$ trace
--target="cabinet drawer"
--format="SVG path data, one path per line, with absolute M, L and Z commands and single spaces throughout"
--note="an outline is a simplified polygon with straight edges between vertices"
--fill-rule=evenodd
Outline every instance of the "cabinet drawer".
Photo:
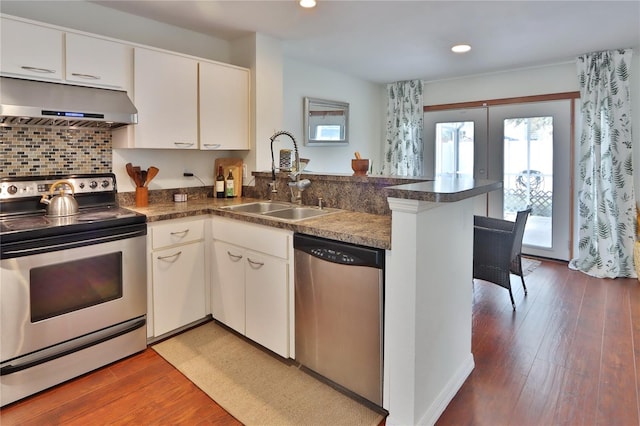
M 289 259 L 289 244 L 291 236 L 290 232 L 259 225 L 252 224 L 231 219 L 221 218 L 216 217 L 212 219 L 212 235 L 215 240 L 223 241 L 252 250 L 285 259 Z
M 171 221 L 152 225 L 151 229 L 152 239 L 152 248 L 155 250 L 159 248 L 201 240 L 204 238 L 204 220 L 175 221 Z

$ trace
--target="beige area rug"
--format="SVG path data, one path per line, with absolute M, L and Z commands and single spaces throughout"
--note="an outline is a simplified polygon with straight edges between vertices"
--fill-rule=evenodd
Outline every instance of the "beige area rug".
M 533 272 L 537 267 L 541 265 L 541 261 L 533 259 L 522 257 L 522 261 L 523 275 L 526 276 Z
M 210 322 L 152 346 L 152 348 L 232 415 L 246 425 L 378 425 L 383 419 L 382 415 L 346 396 L 302 371 L 295 365 L 290 365 L 259 349 L 214 322 Z

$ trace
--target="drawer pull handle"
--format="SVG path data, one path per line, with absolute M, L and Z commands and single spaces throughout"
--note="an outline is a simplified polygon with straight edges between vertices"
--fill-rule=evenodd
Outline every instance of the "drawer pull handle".
M 236 261 L 240 260 L 244 257 L 242 255 L 238 255 L 234 254 L 229 251 L 227 251 L 228 256 L 235 260 Z
M 171 255 L 162 256 L 158 256 L 157 258 L 158 260 L 162 260 L 169 261 L 169 259 L 173 259 L 172 262 L 178 259 L 182 252 L 180 251 L 176 253 Z
M 172 232 L 169 234 L 176 236 L 186 236 L 186 235 L 189 231 L 189 229 L 185 229 L 187 230 Z
M 175 145 L 180 146 L 192 146 L 195 144 L 192 142 L 174 142 Z
M 203 143 L 204 147 L 208 148 L 212 148 L 217 149 L 221 147 L 221 144 L 209 144 L 205 143 L 204 145 Z
M 48 69 L 35 67 L 27 66 L 21 66 L 22 69 L 39 73 L 55 73 L 55 70 Z
M 261 262 L 254 261 L 249 258 L 247 258 L 247 261 L 254 267 L 261 267 L 265 265 L 263 264 L 265 263 Z
M 86 79 L 96 80 L 100 80 L 101 78 L 102 77 L 88 74 L 76 73 L 72 73 L 72 76 L 81 78 Z

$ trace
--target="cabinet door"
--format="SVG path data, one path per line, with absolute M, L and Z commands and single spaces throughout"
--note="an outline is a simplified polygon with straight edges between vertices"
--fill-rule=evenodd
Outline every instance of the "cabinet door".
M 245 262 L 245 251 L 235 246 L 215 240 L 213 246 L 213 263 L 211 267 L 212 274 L 211 285 L 211 300 L 212 316 L 216 319 L 242 334 L 245 334 L 245 278 L 244 274 Z
M 197 110 L 198 102 L 197 61 L 189 58 L 153 50 L 136 48 L 134 52 L 134 103 L 138 110 L 138 124 L 134 126 L 135 136 L 134 148 L 193 149 L 197 149 Z
M 282 260 L 247 250 L 245 268 L 246 304 L 246 336 L 258 343 L 284 357 L 289 357 L 288 344 L 289 340 L 288 329 L 288 284 L 287 263 Z
M 70 82 L 77 82 L 85 85 L 105 87 L 126 90 L 130 88 L 133 75 L 133 48 L 123 44 L 76 34 L 67 33 L 65 45 L 66 53 L 66 64 L 65 79 Z
M 25 76 L 32 79 L 61 81 L 63 77 L 63 35 L 61 31 L 9 19 L 3 17 L 0 22 L 0 38 L 1 42 L 0 69 L 4 75 Z
M 153 271 L 153 290 L 154 334 L 158 336 L 205 317 L 205 290 L 204 241 L 158 251 L 152 253 Z
M 200 149 L 234 150 L 239 149 L 246 150 L 250 148 L 249 138 L 250 112 L 249 70 L 218 64 L 200 62 L 199 75 L 200 92 L 199 103 L 200 125 Z

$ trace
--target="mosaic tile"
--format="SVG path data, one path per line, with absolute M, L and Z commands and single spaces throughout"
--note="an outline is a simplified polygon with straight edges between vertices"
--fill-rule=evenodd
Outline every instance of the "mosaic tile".
M 94 129 L 65 129 L 41 127 L 0 127 L 0 148 L 3 157 L 0 163 L 0 176 L 53 175 L 60 174 L 107 173 L 112 171 L 112 147 L 111 134 L 110 130 Z

